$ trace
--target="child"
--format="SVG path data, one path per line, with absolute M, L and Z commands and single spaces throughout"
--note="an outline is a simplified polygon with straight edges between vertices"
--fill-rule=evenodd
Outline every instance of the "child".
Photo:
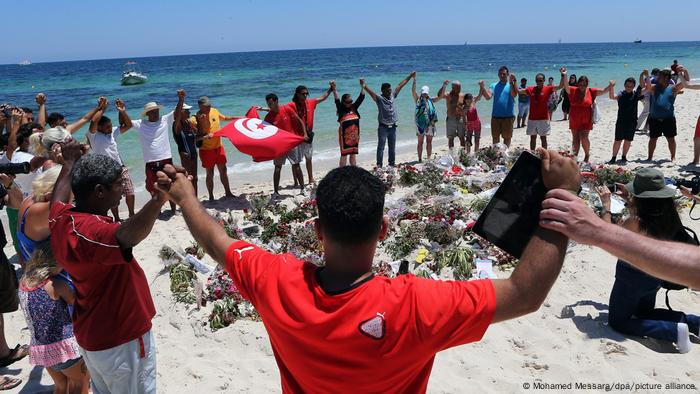
M 640 84 L 635 90 L 636 80 L 633 78 L 626 78 L 623 90 L 616 94 L 614 93 L 614 81 L 610 82 L 613 87 L 610 90 L 609 95 L 610 99 L 618 101 L 618 109 L 612 157 L 608 164 L 616 164 L 617 160 L 617 156 L 622 142 L 624 140 L 621 163 L 627 163 L 627 155 L 634 137 L 636 129 L 638 117 L 638 103 L 645 98 Z
M 471 153 L 472 139 L 472 135 L 474 138 L 474 151 L 479 150 L 479 145 L 481 130 L 481 122 L 477 111 L 476 104 L 482 97 L 481 92 L 475 99 L 472 94 L 465 94 L 464 98 L 463 115 L 463 119 L 465 127 L 467 144 L 466 149 L 467 154 Z
M 56 263 L 51 252 L 49 241 L 36 248 L 28 262 L 26 271 L 20 282 L 19 289 L 19 298 L 31 335 L 29 355 L 31 364 L 45 367 L 54 382 L 56 393 L 88 393 L 90 377 L 80 353 L 73 331 L 69 306 L 73 304 L 75 297 L 69 277 Z

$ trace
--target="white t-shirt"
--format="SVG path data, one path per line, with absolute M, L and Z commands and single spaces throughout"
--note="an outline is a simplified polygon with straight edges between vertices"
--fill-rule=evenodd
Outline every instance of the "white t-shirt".
M 162 116 L 160 120 L 156 122 L 151 122 L 147 120 L 133 120 L 132 125 L 133 129 L 138 132 L 144 160 L 146 163 L 158 161 L 172 158 L 169 136 L 175 114 L 171 112 L 166 115 Z
M 88 132 L 87 137 L 90 145 L 94 153 L 105 155 L 113 159 L 123 166 L 123 163 L 119 153 L 116 138 L 122 134 L 118 127 L 113 127 L 112 133 L 107 134 L 97 131 L 94 133 Z
M 24 198 L 28 197 L 32 192 L 32 183 L 38 174 L 38 171 L 35 171 L 28 174 L 17 174 L 15 180 L 14 178 L 14 183 L 17 184 L 22 192 Z M 28 153 L 17 150 L 12 155 L 11 163 L 17 163 L 30 162 L 35 156 Z

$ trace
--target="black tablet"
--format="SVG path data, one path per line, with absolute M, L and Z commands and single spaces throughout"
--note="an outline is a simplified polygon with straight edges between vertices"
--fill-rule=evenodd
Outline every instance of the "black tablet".
M 541 160 L 530 152 L 525 151 L 520 156 L 477 221 L 473 231 L 515 257 L 520 258 L 525 248 L 538 226 L 539 216 L 546 191 L 542 178 L 541 169 Z

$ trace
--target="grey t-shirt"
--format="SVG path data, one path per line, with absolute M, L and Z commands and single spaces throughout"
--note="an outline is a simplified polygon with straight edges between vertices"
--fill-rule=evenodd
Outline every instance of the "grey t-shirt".
M 396 110 L 394 103 L 395 98 L 393 92 L 390 99 L 388 99 L 382 95 L 377 95 L 376 103 L 378 108 L 378 121 L 380 125 L 390 126 L 394 125 L 398 122 L 398 118 Z

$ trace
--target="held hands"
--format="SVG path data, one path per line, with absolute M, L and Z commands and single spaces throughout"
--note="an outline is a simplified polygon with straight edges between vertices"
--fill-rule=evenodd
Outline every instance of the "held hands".
M 115 106 L 116 108 L 119 112 L 123 112 L 126 111 L 124 102 L 119 98 L 117 98 L 115 102 Z
M 167 164 L 162 170 L 157 172 L 157 181 L 155 184 L 156 189 L 160 192 L 158 197 L 159 201 L 163 201 L 169 200 L 179 205 L 187 198 L 192 198 L 197 199 L 191 182 L 191 178 L 183 168 Z
M 538 152 L 540 153 L 542 162 L 542 174 L 545 187 L 549 190 L 556 189 L 565 189 L 577 195 L 581 184 L 580 175 L 580 170 L 576 162 L 571 159 L 562 156 L 554 151 L 538 148 Z
M 179 100 L 184 100 L 185 96 L 186 98 L 186 94 L 185 90 L 181 89 L 178 89 L 177 91 L 177 95 Z
M 87 145 L 83 145 L 72 139 L 65 142 L 57 143 L 52 146 L 51 151 L 57 162 L 62 163 L 75 163 L 80 157 L 88 152 L 89 148 Z
M 97 108 L 102 110 L 106 109 L 106 108 L 108 104 L 108 100 L 103 96 L 102 96 L 98 98 Z
M 609 83 L 609 85 L 611 88 L 615 86 L 616 82 L 615 80 L 610 80 Z
M 484 84 L 485 84 L 483 80 L 480 80 L 478 83 L 479 87 L 482 89 L 484 88 Z
M 567 73 L 567 68 L 565 67 L 561 67 L 560 70 L 561 75 L 566 75 Z
M 515 84 L 516 82 L 516 75 L 511 73 L 509 77 L 509 80 L 511 84 Z
M 36 103 L 40 106 L 45 104 L 46 102 L 46 96 L 44 93 L 40 93 L 36 95 L 35 98 Z
M 447 86 L 449 84 L 449 80 L 446 80 L 443 82 L 443 86 Z
M 335 91 L 336 89 L 336 84 L 335 80 L 330 81 L 329 83 L 331 90 Z
M 416 71 L 412 71 L 409 75 L 409 79 L 412 78 L 414 78 L 415 80 L 417 73 Z
M 365 84 L 365 80 L 364 78 L 360 78 L 359 81 L 360 86 L 364 88 Z

